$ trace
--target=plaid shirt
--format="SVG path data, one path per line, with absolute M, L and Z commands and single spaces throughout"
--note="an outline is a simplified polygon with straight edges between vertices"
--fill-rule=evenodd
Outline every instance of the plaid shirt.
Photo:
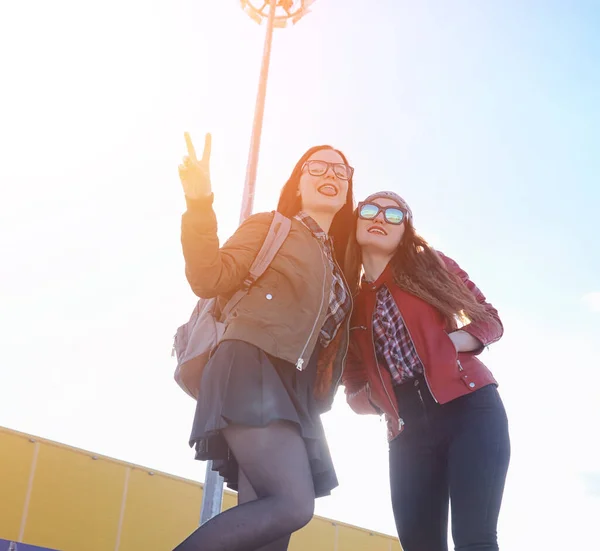
M 327 347 L 335 336 L 345 318 L 351 312 L 351 299 L 350 294 L 346 286 L 342 275 L 333 259 L 333 245 L 331 240 L 314 219 L 305 213 L 301 211 L 294 218 L 298 220 L 310 230 L 313 235 L 321 244 L 330 264 L 333 275 L 331 290 L 329 300 L 329 309 L 323 327 L 321 328 L 319 341 L 322 347 Z
M 382 286 L 377 293 L 377 299 L 373 323 L 373 333 L 377 358 L 379 365 L 387 367 L 391 374 L 394 385 L 400 385 L 419 374 L 423 373 L 423 366 L 416 352 L 415 346 L 405 325 L 399 309 L 391 293 L 386 286 Z

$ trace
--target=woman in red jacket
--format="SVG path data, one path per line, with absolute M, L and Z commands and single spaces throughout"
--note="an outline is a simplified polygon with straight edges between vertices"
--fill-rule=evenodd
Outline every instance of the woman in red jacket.
M 394 192 L 378 192 L 359 204 L 354 252 L 362 263 L 364 275 L 359 287 L 352 320 L 350 351 L 343 379 L 349 404 L 358 413 L 384 414 L 388 424 L 390 479 L 393 509 L 400 540 L 405 551 L 447 551 L 448 513 L 452 502 L 452 531 L 455 549 L 463 551 L 498 551 L 496 530 L 510 454 L 510 446 L 507 417 L 492 374 L 476 356 L 487 346 L 502 337 L 503 327 L 496 310 L 455 261 L 436 251 L 414 231 L 411 208 Z

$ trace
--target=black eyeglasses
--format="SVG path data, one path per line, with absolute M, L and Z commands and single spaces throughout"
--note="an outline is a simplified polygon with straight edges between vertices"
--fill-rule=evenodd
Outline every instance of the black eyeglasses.
M 314 176 L 322 176 L 332 167 L 336 177 L 343 180 L 348 180 L 353 176 L 354 168 L 343 163 L 330 163 L 326 161 L 318 160 L 309 160 L 304 163 L 302 170 L 306 167 L 309 173 Z
M 361 202 L 358 206 L 358 214 L 360 218 L 367 220 L 373 220 L 378 216 L 380 212 L 384 212 L 384 217 L 387 222 L 394 225 L 398 225 L 402 224 L 407 214 L 402 208 L 392 206 L 382 207 L 378 204 Z

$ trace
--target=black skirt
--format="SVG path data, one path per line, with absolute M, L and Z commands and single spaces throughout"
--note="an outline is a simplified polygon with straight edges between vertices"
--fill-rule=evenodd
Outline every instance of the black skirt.
M 189 446 L 196 447 L 196 460 L 213 460 L 212 468 L 220 473 L 229 488 L 238 491 L 238 464 L 221 433 L 224 428 L 231 424 L 257 427 L 264 427 L 275 421 L 287 421 L 296 424 L 304 440 L 311 468 L 316 498 L 329 495 L 338 483 L 313 391 L 317 370 L 318 345 L 305 370 L 299 372 L 293 364 L 270 356 L 260 349 L 243 341 L 224 341 L 219 346 L 204 369 Z

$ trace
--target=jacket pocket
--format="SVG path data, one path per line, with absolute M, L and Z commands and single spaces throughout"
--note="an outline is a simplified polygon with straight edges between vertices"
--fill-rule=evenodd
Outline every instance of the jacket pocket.
M 453 342 L 449 336 L 449 334 L 444 331 L 443 333 L 444 337 L 445 342 L 446 340 L 447 346 L 445 345 L 443 346 L 448 347 L 448 353 L 450 357 L 452 357 L 455 363 L 459 364 L 459 354 Z
M 384 411 L 376 404 L 372 398 L 372 396 L 371 387 L 369 382 L 367 382 L 366 385 L 366 392 L 368 401 L 370 405 L 371 405 L 378 415 L 380 415 L 384 414 Z
M 492 374 L 482 362 L 478 358 L 467 352 L 468 353 L 461 353 L 461 369 L 459 373 L 461 380 L 468 390 L 472 392 L 477 390 L 489 384 L 497 384 Z

